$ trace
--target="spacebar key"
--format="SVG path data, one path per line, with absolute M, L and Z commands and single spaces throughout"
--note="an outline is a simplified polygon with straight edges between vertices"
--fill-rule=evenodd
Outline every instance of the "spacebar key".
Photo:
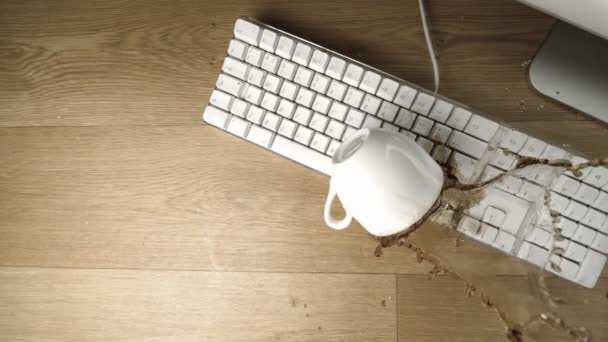
M 330 175 L 331 167 L 331 158 L 293 141 L 277 135 L 272 145 L 271 150 L 279 154 L 327 175 Z

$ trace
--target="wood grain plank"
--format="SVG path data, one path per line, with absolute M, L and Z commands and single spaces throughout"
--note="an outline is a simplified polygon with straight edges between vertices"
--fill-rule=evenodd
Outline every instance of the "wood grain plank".
M 243 341 L 396 341 L 395 278 L 389 275 L 284 274 L 263 273 L 238 273 L 101 270 L 0 268 L 0 339 L 6 341 Z
M 478 297 L 466 297 L 464 289 L 464 283 L 448 276 L 439 276 L 430 280 L 423 276 L 401 275 L 398 279 L 398 329 L 400 342 L 415 341 L 465 341 L 469 342 L 506 341 L 506 328 L 492 309 L 484 307 Z M 560 298 L 564 302 L 558 306 L 559 315 L 569 324 L 574 327 L 586 327 L 591 331 L 594 341 L 604 341 L 608 336 L 608 324 L 606 320 L 608 309 L 605 304 L 605 294 L 608 289 L 608 280 L 603 278 L 594 289 L 586 289 L 555 277 L 548 277 L 546 281 L 551 294 L 556 298 Z M 527 315 L 542 312 L 541 307 L 533 305 L 539 298 L 535 287 L 530 285 L 530 278 L 523 276 L 500 276 L 485 279 L 485 285 L 496 287 L 489 292 L 497 295 L 489 297 L 491 301 L 505 305 L 505 311 L 509 314 Z M 552 329 L 544 325 L 532 325 L 526 331 L 525 341 L 572 341 L 573 339 L 562 331 Z
M 416 0 L 391 0 L 374 7 L 364 0 L 312 1 L 239 0 L 211 1 L 132 1 L 114 0 L 82 2 L 74 0 L 49 3 L 41 0 L 7 1 L 0 3 L 0 76 L 4 81 L 0 87 L 0 126 L 133 125 L 198 125 L 202 107 L 206 103 L 220 68 L 236 15 L 249 15 L 421 85 L 431 87 L 432 75 L 420 27 L 420 20 Z M 473 0 L 454 0 L 448 5 L 438 2 L 429 2 L 429 15 L 440 58 L 443 94 L 480 110 L 510 121 L 588 119 L 539 95 L 530 88 L 522 62 L 532 57 L 553 23 L 553 19 L 512 0 L 499 0 L 481 3 Z M 520 107 L 520 100 L 525 101 L 527 109 L 524 113 Z
M 340 232 L 327 228 L 323 222 L 322 209 L 327 189 L 327 177 L 215 129 L 201 125 L 197 127 L 43 128 L 21 128 L 3 129 L 0 133 L 0 159 L 3 163 L 0 175 L 0 222 L 0 265 L 130 268 L 229 270 L 301 272 L 345 272 L 368 273 L 426 272 L 428 266 L 418 265 L 406 250 L 394 250 L 379 259 L 372 256 L 376 244 L 359 226 Z
M 404 248 L 389 248 L 380 259 L 372 256 L 376 244 L 359 225 L 340 232 L 326 228 L 321 215 L 328 182 L 326 177 L 211 127 L 201 125 L 196 127 L 138 127 L 10 128 L 0 129 L 0 208 L 0 230 L 4 233 L 0 243 L 0 265 L 123 268 L 188 269 L 242 271 L 393 273 L 425 274 L 429 269 L 428 265 L 421 264 Z M 547 134 L 562 134 L 567 128 L 589 155 L 598 155 L 608 147 L 600 131 L 587 132 L 588 123 L 575 121 L 568 123 L 553 123 Z M 496 274 L 518 274 L 500 254 L 489 247 L 472 249 L 472 258 L 491 261 L 503 266 L 492 268 Z M 437 242 L 453 253 L 459 253 L 451 237 Z

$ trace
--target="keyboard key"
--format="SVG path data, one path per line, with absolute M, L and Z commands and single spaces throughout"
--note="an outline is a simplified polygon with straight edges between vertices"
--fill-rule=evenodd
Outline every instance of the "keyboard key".
M 444 145 L 437 145 L 433 151 L 432 156 L 437 162 L 441 164 L 445 164 L 448 160 L 452 151 L 452 150 L 447 147 Z
M 254 123 L 258 125 L 260 125 L 264 116 L 265 112 L 264 110 L 260 108 L 253 105 L 251 105 L 247 113 L 246 118 L 249 121 Z
M 590 247 L 596 250 L 605 254 L 608 254 L 608 236 L 600 233 L 598 233 L 595 238 L 593 242 L 591 243 Z
M 552 233 L 551 233 L 547 231 L 536 227 L 526 236 L 525 240 L 535 244 L 542 247 L 549 248 L 551 247 L 552 239 Z
M 235 37 L 243 41 L 253 45 L 257 45 L 260 33 L 260 29 L 258 25 L 249 22 L 242 19 L 237 19 L 234 29 L 234 33 Z
M 555 182 L 552 187 L 552 191 L 553 190 L 568 197 L 574 197 L 580 187 L 581 183 L 569 177 L 564 174 L 562 174 Z
M 326 116 L 318 113 L 314 113 L 310 122 L 310 123 L 309 127 L 319 132 L 324 132 L 326 127 L 329 120 L 330 119 Z
M 378 90 L 376 94 L 379 97 L 383 99 L 388 101 L 392 101 L 394 98 L 396 94 L 399 87 L 399 84 L 393 80 L 392 80 L 388 78 L 384 78 L 381 82 Z
M 328 115 L 333 118 L 340 121 L 344 121 L 348 107 L 345 105 L 341 103 L 337 102 L 333 102 L 330 108 L 329 113 Z
M 295 133 L 296 129 L 298 125 L 294 122 L 286 119 L 283 119 L 281 122 L 280 127 L 279 125 L 278 133 L 291 139 Z
M 550 201 L 549 205 L 550 209 L 551 209 L 558 212 L 562 212 L 566 209 L 569 204 L 569 199 L 551 190 L 550 194 Z
M 414 122 L 417 115 L 405 109 L 401 108 L 398 113 L 397 117 L 394 123 L 399 126 L 408 130 L 412 127 L 413 123 Z
M 473 136 L 487 142 L 494 136 L 499 126 L 498 124 L 483 117 L 477 114 L 473 114 L 470 119 L 465 129 L 465 133 Z
M 379 119 L 370 115 L 367 115 L 365 119 L 362 128 L 380 128 L 382 123 L 383 122 Z
M 248 85 L 248 86 L 245 92 L 244 99 L 253 104 L 257 105 L 260 103 L 262 96 L 264 92 L 259 88 L 256 87 L 252 85 Z
M 500 189 L 512 194 L 517 194 L 521 188 L 523 181 L 522 179 L 509 175 L 502 177 L 497 183 L 497 187 Z
M 402 85 L 399 89 L 395 98 L 394 101 L 396 104 L 407 109 L 409 109 L 411 106 L 416 96 L 417 92 L 416 90 L 408 86 L 404 85 Z
M 481 158 L 485 151 L 487 147 L 487 143 L 467 135 L 458 131 L 453 131 L 448 141 L 447 145 L 460 151 L 472 156 L 476 158 Z
M 360 105 L 364 95 L 364 92 L 355 88 L 351 87 L 349 87 L 344 98 L 344 103 L 345 103 L 350 106 L 355 108 L 359 108 Z
M 325 68 L 329 60 L 329 55 L 326 53 L 318 50 L 314 50 L 310 61 L 309 68 L 316 71 L 320 73 L 324 73 L 325 72 Z
M 581 262 L 584 258 L 586 254 L 587 250 L 587 248 L 586 247 L 574 242 L 571 242 L 568 246 L 568 247 L 563 256 L 567 258 L 577 262 Z
M 314 100 L 312 107 L 313 110 L 324 114 L 327 114 L 331 101 L 330 99 L 326 97 L 321 95 L 317 95 Z
M 305 44 L 298 42 L 296 45 L 292 59 L 295 63 L 305 66 L 307 66 L 311 55 L 312 50 L 311 47 Z
M 540 267 L 543 267 L 547 260 L 549 256 L 549 252 L 548 250 L 532 244 L 528 242 L 523 242 L 518 252 L 517 256 L 520 258 Z
M 542 154 L 547 144 L 538 139 L 531 137 L 529 137 L 524 145 L 524 146 L 519 152 L 519 154 L 526 156 L 538 158 Z
M 501 227 L 503 224 L 506 217 L 506 213 L 503 211 L 499 209 L 495 208 L 491 206 L 488 206 L 485 211 L 482 221 L 491 225 L 495 227 Z
M 593 167 L 587 176 L 582 181 L 593 186 L 597 188 L 601 188 L 607 184 L 608 184 L 608 169 L 604 167 Z
M 308 166 L 324 174 L 329 175 L 331 171 L 331 159 L 329 157 L 281 136 L 277 136 L 274 140 L 271 149 L 274 152 Z M 298 127 L 302 129 L 302 126 Z
M 209 124 L 223 129 L 228 118 L 229 114 L 215 107 L 207 106 L 204 111 L 203 116 L 204 121 Z
M 330 79 L 327 77 L 320 74 L 315 74 L 312 80 L 311 87 L 311 89 L 319 93 L 323 93 L 324 94 L 327 90 L 329 83 Z
M 326 150 L 330 140 L 330 138 L 320 133 L 316 132 L 314 135 L 310 144 L 310 147 L 322 153 L 324 153 Z
M 566 218 L 562 216 L 559 216 L 559 220 L 554 225 L 562 230 L 561 234 L 565 237 L 569 239 L 573 237 L 575 233 L 578 228 L 578 224 L 573 221 Z
M 247 113 L 249 105 L 250 104 L 238 98 L 236 99 L 235 99 L 231 107 L 230 111 L 231 113 L 240 117 L 245 117 Z
M 278 57 L 269 53 L 265 53 L 263 59 L 262 58 L 261 68 L 269 72 L 274 73 L 276 72 L 279 66 L 280 60 Z
M 282 60 L 279 66 L 278 73 L 279 76 L 283 78 L 288 80 L 292 80 L 293 77 L 296 70 L 297 65 L 287 60 Z
M 517 153 L 523 148 L 527 140 L 528 136 L 525 134 L 518 131 L 512 129 L 506 133 L 501 142 L 500 147 L 508 150 L 512 152 Z
M 314 132 L 314 131 L 308 128 L 303 126 L 299 126 L 294 137 L 294 140 L 304 145 L 308 146 Z
M 516 239 L 514 236 L 503 231 L 499 231 L 495 241 L 494 242 L 494 246 L 510 254 Z
M 331 57 L 326 71 L 325 74 L 335 79 L 340 80 L 342 79 L 342 75 L 344 71 L 346 65 L 345 61 L 339 58 L 335 57 Z
M 395 132 L 398 132 L 400 128 L 399 127 L 387 122 L 383 122 L 382 127 L 382 129 Z
M 281 119 L 281 117 L 273 113 L 267 112 L 262 123 L 262 126 L 266 128 L 276 132 L 280 123 Z
M 451 112 L 454 107 L 452 104 L 442 100 L 437 100 L 434 105 L 429 115 L 430 118 L 434 120 L 442 123 L 446 122 Z
M 413 140 L 414 141 L 415 141 L 417 137 L 416 134 L 415 134 L 410 131 L 404 129 L 400 129 L 400 133 Z
M 441 143 L 445 143 L 448 139 L 452 131 L 452 129 L 448 127 L 438 123 L 436 123 L 433 127 L 430 136 L 431 139 L 437 141 Z
M 249 64 L 259 67 L 261 63 L 263 54 L 264 54 L 263 51 L 254 47 L 250 46 L 248 49 L 246 54 L 245 61 Z
M 592 206 L 597 209 L 603 211 L 604 213 L 608 213 L 608 194 L 605 190 L 600 193 L 600 194 Z
M 303 86 L 308 87 L 313 76 L 313 71 L 304 67 L 299 66 L 297 70 L 293 81 Z
M 371 94 L 375 94 L 377 90 L 381 80 L 381 76 L 374 72 L 370 71 L 366 71 L 363 76 L 363 78 L 360 85 L 359 84 L 359 88 Z
M 247 140 L 248 140 L 263 147 L 268 148 L 273 137 L 274 137 L 274 133 L 268 130 L 256 125 L 252 125 L 247 136 Z
M 423 137 L 419 136 L 416 140 L 416 141 L 420 147 L 421 146 L 426 152 L 430 154 L 434 146 L 434 143 L 431 141 Z
M 263 29 L 259 44 L 260 48 L 261 48 L 269 52 L 274 53 L 275 48 L 277 40 L 277 34 L 269 30 L 265 29 Z
M 369 114 L 375 115 L 377 112 L 381 103 L 381 99 L 379 99 L 379 98 L 369 94 L 365 94 L 365 96 L 361 105 L 360 109 L 365 112 Z
M 309 109 L 299 106 L 298 106 L 295 111 L 294 115 L 293 116 L 293 120 L 302 125 L 303 125 L 307 126 L 310 119 L 312 115 L 312 111 Z
M 215 106 L 226 111 L 230 109 L 231 102 L 232 104 L 233 97 L 223 92 L 218 90 L 214 90 L 211 95 L 210 98 L 210 103 Z
M 432 107 L 435 100 L 435 97 L 425 93 L 420 92 L 416 98 L 411 108 L 411 110 L 419 114 L 421 114 L 427 116 L 429 113 Z
M 579 225 L 573 237 L 572 236 L 572 240 L 576 241 L 584 245 L 589 245 L 595 238 L 596 232 L 588 227 L 587 227 L 583 225 Z
M 597 281 L 606 262 L 606 256 L 603 255 L 592 250 L 588 250 L 584 260 L 580 263 L 580 269 L 576 276 L 576 281 L 582 285 L 590 288 L 594 287 Z
M 582 174 L 580 177 L 578 177 L 574 175 L 570 171 L 566 171 L 566 174 L 573 177 L 580 179 L 582 179 L 586 178 L 591 171 L 591 168 L 586 168 L 581 170 Z M 572 156 L 570 159 L 573 165 L 577 165 L 585 163 L 586 163 L 590 160 L 577 156 Z
M 338 101 L 341 101 L 344 96 L 345 93 L 347 88 L 347 85 L 341 82 L 334 80 L 332 80 L 329 87 L 327 94 L 330 97 Z
M 230 56 L 243 60 L 245 56 L 245 52 L 248 46 L 244 43 L 235 39 L 232 39 L 229 44 L 228 53 Z
M 250 67 L 249 70 L 247 77 L 247 82 L 256 86 L 261 87 L 264 81 L 266 74 L 266 72 L 254 67 Z
M 226 57 L 222 66 L 222 70 L 228 74 L 236 77 L 243 80 L 246 80 L 246 77 L 248 69 L 248 65 L 235 59 L 230 57 Z
M 250 123 L 239 118 L 235 116 L 232 116 L 229 122 L 227 127 L 227 131 L 235 135 L 242 137 L 244 137 L 250 125 Z
M 562 259 L 562 260 L 559 266 L 560 266 L 561 271 L 560 275 L 565 278 L 571 280 L 573 280 L 578 272 L 580 268 L 577 264 L 567 259 Z
M 340 122 L 335 120 L 331 120 L 329 123 L 325 132 L 327 135 L 337 140 L 340 140 L 344 131 L 346 127 L 343 123 Z
M 356 128 L 360 128 L 363 122 L 365 115 L 364 113 L 358 110 L 351 108 L 350 108 L 347 116 L 345 122 L 351 126 L 355 127 Z
M 295 45 L 293 40 L 284 36 L 281 36 L 277 44 L 276 50 L 276 54 L 282 57 L 287 59 L 291 59 L 293 51 Z
M 541 187 L 537 185 L 527 181 L 524 181 L 521 188 L 518 193 L 518 196 L 532 202 L 544 196 L 545 190 Z
M 297 103 L 307 107 L 310 107 L 314 96 L 313 92 L 303 87 L 301 87 L 298 92 L 298 94 L 296 98 Z
M 377 115 L 378 117 L 389 122 L 392 122 L 397 114 L 399 107 L 389 102 L 385 101 L 383 101 L 379 109 L 379 111 Z
M 274 75 L 268 74 L 266 78 L 265 79 L 263 86 L 264 89 L 274 93 L 278 93 L 279 90 L 281 85 L 282 80 Z
M 469 216 L 463 216 L 463 217 L 459 222 L 457 228 L 457 230 L 467 235 L 475 238 L 481 231 L 481 222 Z
M 551 160 L 564 159 L 568 154 L 566 151 L 560 148 L 554 146 L 548 145 L 545 149 L 541 155 L 541 158 L 543 158 Z
M 574 199 L 585 204 L 590 205 L 595 202 L 595 201 L 599 195 L 599 190 L 598 190 L 593 187 L 586 184 L 581 184 L 577 192 L 574 197 Z
M 279 98 L 279 97 L 273 94 L 266 92 L 263 97 L 261 103 L 261 107 L 272 112 L 274 112 L 278 104 Z
M 422 116 L 418 116 L 413 128 L 412 131 L 420 135 L 427 136 L 430 132 L 432 128 L 433 124 L 433 121 L 429 119 Z
M 216 87 L 221 90 L 227 93 L 238 97 L 243 89 L 244 82 L 230 76 L 224 74 L 220 74 L 216 83 Z
M 363 69 L 360 67 L 356 65 L 352 64 L 348 64 L 344 75 L 342 81 L 352 86 L 356 87 L 358 86 L 362 76 L 363 76 Z
M 328 148 L 327 149 L 326 154 L 330 156 L 330 157 L 334 157 L 333 156 L 340 145 L 340 142 L 335 140 L 332 140 L 329 144 Z
M 461 108 L 456 107 L 452 112 L 446 124 L 451 127 L 455 129 L 460 131 L 464 130 L 464 129 L 468 122 L 471 116 L 471 112 Z
M 518 170 L 517 173 L 521 175 L 525 178 L 531 181 L 544 187 L 545 186 L 549 185 L 554 178 L 554 168 L 548 166 L 542 165 L 533 165 L 522 170 Z
M 468 180 L 472 177 L 476 167 L 477 161 L 469 157 L 457 152 L 453 153 L 450 161 L 450 165 L 454 168 L 457 176 L 460 181 L 464 182 Z
M 286 98 L 290 100 L 294 100 L 295 97 L 298 89 L 298 86 L 288 81 L 284 81 L 282 85 L 281 89 L 279 93 L 280 96 Z
M 278 106 L 277 110 L 277 114 L 278 114 L 286 118 L 291 118 L 296 106 L 295 103 L 292 102 L 285 99 L 281 99 Z
M 574 201 L 570 201 L 570 202 L 563 215 L 575 221 L 579 221 L 583 219 L 588 209 L 586 206 L 578 202 Z
M 510 170 L 515 167 L 516 159 L 515 155 L 510 154 L 506 152 L 502 149 L 497 149 L 490 157 L 489 164 L 505 171 Z
M 343 138 L 342 140 L 344 141 L 350 137 L 353 134 L 357 132 L 357 129 L 353 128 L 354 127 L 347 126 L 347 127 L 344 133 Z

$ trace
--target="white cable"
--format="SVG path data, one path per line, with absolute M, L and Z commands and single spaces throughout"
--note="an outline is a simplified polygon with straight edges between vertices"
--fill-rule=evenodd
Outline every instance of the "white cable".
M 427 22 L 426 13 L 424 6 L 424 0 L 418 0 L 422 24 L 428 51 L 429 53 L 433 69 L 434 79 L 434 92 L 437 93 L 439 88 L 439 70 L 437 61 L 428 26 Z

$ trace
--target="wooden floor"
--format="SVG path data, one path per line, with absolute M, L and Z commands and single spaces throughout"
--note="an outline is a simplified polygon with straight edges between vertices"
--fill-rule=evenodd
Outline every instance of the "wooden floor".
M 481 306 L 477 298 L 465 298 L 462 282 L 443 276 L 427 281 L 428 264 L 419 262 L 406 248 L 388 249 L 380 259 L 373 256 L 375 244 L 359 226 L 339 233 L 325 227 L 320 213 L 329 179 L 201 123 L 200 117 L 219 71 L 236 16 L 249 15 L 429 88 L 432 78 L 416 1 L 388 0 L 376 5 L 364 0 L 308 1 L 249 0 L 59 1 L 3 1 L 0 8 L 0 341 L 504 341 L 505 329 L 494 312 Z M 441 93 L 546 139 L 564 143 L 595 157 L 608 151 L 607 126 L 538 95 L 528 84 L 525 66 L 553 24 L 553 19 L 511 0 L 429 2 L 430 22 L 440 58 Z M 559 295 L 571 298 L 562 309 L 591 327 L 596 340 L 608 340 L 607 277 L 591 292 L 553 278 L 551 282 Z M 505 285 L 526 283 L 526 274 L 497 266 L 487 273 L 488 279 Z M 471 256 L 479 262 L 494 262 L 498 257 L 485 258 L 486 251 Z

